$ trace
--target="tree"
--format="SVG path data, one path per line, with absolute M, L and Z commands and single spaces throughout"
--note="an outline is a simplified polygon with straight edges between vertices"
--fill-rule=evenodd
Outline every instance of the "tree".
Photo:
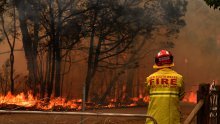
M 211 7 L 213 7 L 215 9 L 219 9 L 220 11 L 220 1 L 218 0 L 204 0 L 208 6 L 209 5 Z
M 23 46 L 27 63 L 27 68 L 29 72 L 28 85 L 35 94 L 40 92 L 40 96 L 50 98 L 53 92 L 55 97 L 59 97 L 61 95 L 64 75 L 68 73 L 65 66 L 68 62 L 70 66 L 72 57 L 75 57 L 73 53 L 77 52 L 81 55 L 85 55 L 87 67 L 85 80 L 84 82 L 86 90 L 86 99 L 87 101 L 91 92 L 91 87 L 96 86 L 95 78 L 97 77 L 97 73 L 105 71 L 112 71 L 113 73 L 112 79 L 108 81 L 107 91 L 103 91 L 102 101 L 111 93 L 117 81 L 123 73 L 128 73 L 129 77 L 126 83 L 126 98 L 132 97 L 131 91 L 132 93 L 133 80 L 133 72 L 138 66 L 143 52 L 140 52 L 141 49 L 149 49 L 145 51 L 149 51 L 155 48 L 147 47 L 142 47 L 151 40 L 160 29 L 166 29 L 165 36 L 161 46 L 173 46 L 172 38 L 176 38 L 179 31 L 186 23 L 181 18 L 184 14 L 185 4 L 185 0 L 170 0 L 166 1 L 162 0 L 151 1 L 133 0 L 64 0 L 66 1 L 58 0 L 14 0 L 18 15 L 19 27 L 18 32 L 21 31 Z M 145 39 L 142 42 L 141 38 Z M 155 44 L 153 42 L 149 44 Z
M 81 20 L 78 15 L 83 12 L 88 10 L 77 9 L 77 1 L 73 0 L 68 0 L 64 1 L 58 0 L 51 0 L 47 1 L 39 0 L 34 1 L 30 0 L 15 0 L 19 16 L 20 28 L 21 29 L 23 45 L 29 73 L 29 87 L 34 90 L 35 95 L 39 90 L 36 85 L 40 84 L 41 97 L 44 97 L 46 91 L 49 98 L 53 91 L 53 86 L 55 86 L 55 95 L 56 97 L 60 96 L 60 83 L 62 67 L 61 64 L 63 56 L 64 58 L 70 52 L 73 46 L 79 41 L 80 37 L 80 29 L 78 23 L 76 20 Z M 44 64 L 45 62 L 46 59 L 46 64 Z
M 5 10 L 5 8 L 7 4 L 6 0 L 2 0 L 1 2 L 0 0 L 0 13 L 2 14 Z
M 142 33 L 147 30 L 147 26 L 149 26 L 148 29 L 151 28 L 153 22 L 146 23 L 142 22 L 144 18 L 151 15 L 145 15 L 142 8 L 138 7 L 141 1 L 137 1 L 131 0 L 122 2 L 117 0 L 113 1 L 109 0 L 100 1 L 102 0 L 98 0 L 94 1 L 88 1 L 88 7 L 95 8 L 84 15 L 90 17 L 84 22 L 88 22 L 89 25 L 84 25 L 87 26 L 83 29 L 89 29 L 88 32 L 87 37 L 90 38 L 89 42 L 89 46 L 87 66 L 87 73 L 85 81 L 85 96 L 86 102 L 88 99 L 91 85 L 94 77 L 98 69 L 104 67 L 109 66 L 108 60 L 110 60 L 116 56 L 119 56 L 132 46 L 135 40 L 134 40 L 142 31 Z
M 5 24 L 4 13 L 1 13 L 0 17 L 1 19 L 2 29 L 5 36 L 8 44 L 10 48 L 10 58 L 9 56 L 10 60 L 9 58 L 10 62 L 10 82 L 11 82 L 10 86 L 10 90 L 13 95 L 14 91 L 14 52 L 16 37 L 17 30 L 15 29 L 17 29 L 16 26 L 16 12 L 14 3 L 12 3 L 11 2 L 13 10 L 12 15 L 12 19 L 13 27 L 10 28 L 12 28 L 12 32 L 7 31 L 6 27 L 5 29 Z M 5 3 L 3 4 L 7 4 L 9 5 L 10 3 L 6 3 L 6 1 L 2 1 Z M 11 36 L 11 38 L 9 34 L 13 34 Z M 10 13 L 9 11 L 8 15 Z M 3 9 L 2 11 L 4 11 Z M 11 40 L 12 38 L 12 42 Z
M 123 73 L 127 73 L 127 80 L 125 86 L 126 86 L 125 99 L 125 100 L 129 100 L 132 97 L 134 97 L 132 93 L 133 91 L 133 86 L 134 68 L 138 68 L 139 62 L 142 57 L 140 57 L 144 55 L 148 52 L 152 51 L 154 49 L 150 46 L 144 47 L 145 44 L 151 40 L 154 36 L 151 32 L 154 32 L 156 37 L 158 35 L 157 34 L 154 29 L 166 29 L 166 31 L 164 34 L 165 38 L 161 40 L 161 46 L 157 46 L 156 49 L 163 48 L 172 48 L 174 44 L 172 41 L 177 37 L 180 29 L 184 26 L 185 26 L 185 22 L 182 18 L 184 15 L 186 11 L 186 7 L 187 3 L 186 1 L 162 1 L 162 0 L 157 3 L 146 3 L 145 4 L 145 10 L 149 15 L 154 15 L 160 18 L 154 18 L 157 23 L 153 23 L 153 27 L 158 27 L 156 28 L 152 28 L 148 27 L 147 29 L 148 29 L 145 35 L 145 41 L 137 45 L 137 41 L 134 42 L 136 47 L 133 47 L 128 50 L 132 52 L 128 54 L 127 53 L 128 59 L 126 60 L 126 64 L 123 65 L 122 68 L 116 69 L 117 70 L 116 74 L 109 83 L 109 86 L 107 86 L 107 90 L 103 93 L 100 93 L 104 95 L 102 96 L 101 97 L 100 102 L 103 103 L 108 95 L 110 95 L 112 91 L 112 89 L 115 85 L 120 76 L 122 76 Z M 142 19 L 143 23 L 149 24 L 150 22 Z M 152 17 L 150 16 L 145 17 L 148 19 L 152 19 Z M 156 8 L 152 8 L 152 4 Z M 156 44 L 154 41 L 152 44 Z M 142 36 L 144 36 L 143 33 Z M 127 72 L 124 71 L 127 70 Z
M 38 15 L 38 10 L 34 9 L 32 5 L 30 5 L 28 0 L 14 0 L 18 13 L 18 19 L 20 24 L 20 28 L 22 36 L 22 41 L 25 55 L 27 62 L 27 68 L 29 72 L 28 77 L 28 84 L 34 92 L 35 95 L 36 93 L 36 86 L 38 81 L 37 68 L 37 47 L 38 33 L 39 32 L 38 27 L 39 29 L 38 19 L 36 15 Z M 34 24 L 35 25 L 31 25 L 30 23 L 27 22 L 29 21 L 33 22 L 33 20 L 36 20 Z M 33 27 L 33 30 L 32 31 L 28 29 L 32 29 Z M 33 13 L 35 13 L 34 16 L 33 17 Z M 32 36 L 33 33 L 34 39 Z M 35 32 L 32 32 L 33 31 Z
M 53 87 L 54 85 L 55 89 L 54 93 L 55 97 L 59 97 L 61 94 L 61 77 L 64 74 L 61 74 L 62 70 L 66 68 L 62 68 L 62 61 L 68 54 L 77 43 L 80 42 L 80 38 L 82 37 L 81 33 L 81 29 L 79 23 L 82 23 L 81 14 L 88 10 L 78 9 L 77 10 L 77 6 L 73 0 L 63 1 L 59 0 L 53 1 L 55 0 L 52 0 L 48 2 L 42 2 L 43 10 L 41 11 L 41 15 L 42 15 L 40 19 L 45 37 L 44 35 L 45 38 L 40 41 L 41 45 L 40 44 L 41 49 L 44 49 L 47 54 L 47 60 L 46 67 L 42 67 L 47 69 L 46 70 L 45 75 L 45 80 L 43 81 L 41 89 L 43 94 L 43 92 L 45 87 L 45 83 L 47 83 L 47 91 L 48 97 L 50 97 L 53 91 Z

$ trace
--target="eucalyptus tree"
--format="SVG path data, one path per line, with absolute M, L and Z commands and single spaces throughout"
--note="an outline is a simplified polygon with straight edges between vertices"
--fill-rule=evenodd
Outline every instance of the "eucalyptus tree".
M 38 15 L 38 10 L 34 9 L 32 5 L 30 4 L 28 0 L 13 0 L 17 9 L 18 15 L 19 25 L 22 37 L 22 41 L 25 55 L 25 57 L 27 61 L 28 77 L 28 81 L 27 85 L 32 89 L 34 90 L 34 93 L 36 93 L 36 86 L 38 81 L 37 68 L 37 44 L 39 29 L 38 31 L 39 26 Z M 33 35 L 34 37 L 34 38 L 32 37 Z
M 213 7 L 215 9 L 219 9 L 220 11 L 220 1 L 218 0 L 204 0 L 208 6 L 209 5 L 211 7 Z
M 4 36 L 9 46 L 10 50 L 10 54 L 9 58 L 10 64 L 10 89 L 11 93 L 14 93 L 14 52 L 15 44 L 17 36 L 16 18 L 16 12 L 15 5 L 13 1 L 8 1 L 4 0 L 0 2 L 0 15 L 2 31 L 2 34 L 4 34 Z M 7 19 L 7 24 L 5 22 Z M 7 27 L 5 26 L 7 25 Z
M 101 69 L 110 67 L 119 61 L 114 60 L 120 56 L 124 53 L 135 44 L 136 39 L 138 35 L 146 33 L 150 33 L 155 28 L 153 23 L 157 21 L 153 19 L 153 15 L 156 18 L 155 14 L 145 12 L 142 2 L 138 0 L 128 0 L 124 1 L 118 0 L 96 0 L 92 1 L 88 1 L 86 6 L 95 8 L 85 14 L 85 16 L 88 17 L 86 21 L 85 29 L 88 29 L 88 33 L 85 36 L 89 38 L 88 44 L 89 49 L 88 50 L 87 73 L 84 85 L 85 89 L 85 101 L 88 101 L 91 85 L 96 85 L 93 81 L 95 75 L 97 71 Z M 153 10 L 150 11 L 153 12 Z
M 139 17 L 139 22 L 141 22 L 143 28 L 140 28 L 140 33 L 136 36 L 140 37 L 144 37 L 144 41 L 136 41 L 141 39 L 135 39 L 135 41 L 133 45 L 137 47 L 132 47 L 128 50 L 132 52 L 127 52 L 127 58 L 124 62 L 124 64 L 120 63 L 120 67 L 116 64 L 112 64 L 114 68 L 118 70 L 115 75 L 109 82 L 109 86 L 107 86 L 107 90 L 100 94 L 103 94 L 100 99 L 101 104 L 105 101 L 106 97 L 110 95 L 118 79 L 125 73 L 126 73 L 125 70 L 129 70 L 127 72 L 126 88 L 124 92 L 125 96 L 124 96 L 127 100 L 134 96 L 132 94 L 134 85 L 133 84 L 134 81 L 133 78 L 135 74 L 133 72 L 135 68 L 139 68 L 139 62 L 143 57 L 145 55 L 154 49 L 151 44 L 158 44 L 155 42 L 160 42 L 161 45 L 156 47 L 156 49 L 163 48 L 173 48 L 175 43 L 172 41 L 177 38 L 181 28 L 185 26 L 186 25 L 184 20 L 182 17 L 185 15 L 187 2 L 186 0 L 177 1 L 170 0 L 166 1 L 160 0 L 156 0 L 158 1 L 153 1 L 145 2 L 144 5 L 144 9 L 139 11 L 133 11 L 134 15 L 129 17 L 131 17 L 135 18 Z M 157 32 L 161 30 L 161 29 L 165 29 L 164 38 L 160 41 L 150 42 L 153 38 L 157 36 Z M 129 10 L 130 14 L 131 13 L 133 12 Z M 148 43 L 149 41 L 148 45 L 144 45 Z
M 60 77 L 62 74 L 60 73 L 62 68 L 61 63 L 62 60 L 72 48 L 79 40 L 81 36 L 81 31 L 79 23 L 82 23 L 80 16 L 85 10 L 77 5 L 82 1 L 76 0 L 67 0 L 63 1 L 59 0 L 47 0 L 49 1 L 41 0 L 15 0 L 15 4 L 17 8 L 19 16 L 20 28 L 22 34 L 22 38 L 25 55 L 27 62 L 27 66 L 29 73 L 29 87 L 35 91 L 34 93 L 40 91 L 41 97 L 45 97 L 45 91 L 48 97 L 50 97 L 54 89 L 53 88 L 55 84 L 55 96 L 60 96 Z M 40 88 L 37 86 L 40 85 Z

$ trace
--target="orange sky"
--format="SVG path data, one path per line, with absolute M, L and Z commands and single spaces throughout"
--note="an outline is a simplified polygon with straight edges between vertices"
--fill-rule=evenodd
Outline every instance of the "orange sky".
M 192 86 L 204 82 L 210 82 L 214 79 L 220 80 L 220 66 L 219 64 L 220 60 L 219 56 L 220 50 L 219 39 L 220 41 L 220 22 L 219 24 L 220 16 L 220 11 L 211 9 L 207 6 L 203 0 L 194 0 L 189 2 L 188 7 L 188 11 L 185 17 L 187 25 L 181 31 L 179 37 L 175 42 L 176 46 L 174 50 L 174 54 L 176 59 L 176 69 L 185 75 L 185 79 L 187 84 Z M 188 59 L 188 63 L 184 63 L 184 59 Z

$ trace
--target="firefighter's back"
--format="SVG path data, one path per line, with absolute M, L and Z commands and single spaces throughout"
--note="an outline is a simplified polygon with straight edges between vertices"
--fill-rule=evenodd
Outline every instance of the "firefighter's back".
M 181 75 L 169 68 L 163 68 L 150 75 L 147 79 L 146 85 L 149 92 L 150 98 L 147 115 L 154 117 L 158 123 L 159 124 L 176 124 L 180 123 L 180 115 L 179 102 L 182 97 L 183 97 L 184 93 L 183 83 L 183 79 Z M 147 120 L 146 124 L 151 123 L 152 123 Z

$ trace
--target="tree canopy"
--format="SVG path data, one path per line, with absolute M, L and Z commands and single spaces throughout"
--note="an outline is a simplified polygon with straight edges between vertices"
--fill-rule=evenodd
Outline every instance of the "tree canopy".
M 220 1 L 218 0 L 205 0 L 206 4 L 209 5 L 209 6 L 214 8 L 215 9 L 219 9 L 220 11 Z
M 12 37 L 17 38 L 22 42 L 28 73 L 24 81 L 28 88 L 36 95 L 40 93 L 40 98 L 50 98 L 53 93 L 55 97 L 59 97 L 70 93 L 63 90 L 70 86 L 71 88 L 68 92 L 72 92 L 72 79 L 73 75 L 79 75 L 71 73 L 73 69 L 81 71 L 82 79 L 77 79 L 73 82 L 79 82 L 78 85 L 85 87 L 85 101 L 89 98 L 96 99 L 96 94 L 104 94 L 98 101 L 104 101 L 109 96 L 114 96 L 117 92 L 119 101 L 125 92 L 120 89 L 126 88 L 127 95 L 124 96 L 129 99 L 133 95 L 134 70 L 139 67 L 139 61 L 148 53 L 159 48 L 170 48 L 174 45 L 173 40 L 178 36 L 180 29 L 186 25 L 183 16 L 185 15 L 187 2 L 186 0 L 157 0 L 153 1 L 131 0 L 47 0 L 15 0 L 9 1 L 5 0 L 0 3 L 0 17 L 2 16 L 0 24 L 5 28 L 5 33 L 0 29 L 0 36 L 3 34 L 8 34 Z M 13 19 L 11 25 L 14 32 L 10 32 L 9 27 L 4 25 L 3 21 L 10 17 Z M 77 69 L 79 65 L 87 66 L 84 68 Z M 122 78 L 126 79 L 128 77 L 126 82 L 121 80 Z M 8 86 L 4 82 L 6 90 Z M 103 90 L 97 92 L 98 88 Z M 119 92 L 114 88 L 118 87 Z M 105 75 L 109 75 L 107 79 Z

